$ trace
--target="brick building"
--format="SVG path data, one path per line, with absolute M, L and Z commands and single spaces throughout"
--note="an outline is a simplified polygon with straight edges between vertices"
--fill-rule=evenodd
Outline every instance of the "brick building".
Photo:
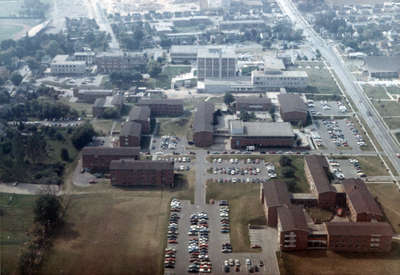
M 85 147 L 82 151 L 82 168 L 91 170 L 92 171 L 108 171 L 111 161 L 115 160 L 126 159 L 136 159 L 136 160 L 140 158 L 140 147 L 119 147 L 115 148 L 109 147 Z
M 116 52 L 106 52 L 97 54 L 96 59 L 96 64 L 99 72 L 103 73 L 122 72 L 130 72 L 135 69 L 139 69 L 144 68 L 147 64 L 147 57 L 143 53 L 139 52 L 124 53 Z
M 136 122 L 127 122 L 122 126 L 120 134 L 120 146 L 123 147 L 140 147 L 141 137 L 142 132 L 141 129 L 141 124 Z
M 119 114 L 120 114 L 124 104 L 124 99 L 122 95 L 114 95 L 112 96 L 108 96 L 104 98 L 97 98 L 92 108 L 92 112 L 93 116 L 99 118 L 99 117 L 103 117 L 107 111 L 114 111 Z
M 145 134 L 149 134 L 151 129 L 150 121 L 151 121 L 150 115 L 151 113 L 150 108 L 147 106 L 136 106 L 134 107 L 133 107 L 129 114 L 128 122 L 129 121 L 135 122 L 141 124 L 142 133 Z
M 193 131 L 193 141 L 195 146 L 202 147 L 207 147 L 213 145 L 213 140 L 214 128 L 213 124 L 214 104 L 206 102 L 202 102 L 197 105 L 197 109 L 195 113 L 192 127 Z
M 236 120 L 230 122 L 231 138 L 231 149 L 242 149 L 248 146 L 255 146 L 256 148 L 271 147 L 292 147 L 295 141 L 295 136 L 292 129 L 291 125 L 288 123 L 282 123 L 277 122 L 273 123 L 267 122 L 244 122 Z
M 318 202 L 318 207 L 323 208 L 334 208 L 336 205 L 336 191 L 330 183 L 327 173 L 329 172 L 329 166 L 327 161 L 324 156 L 311 155 L 305 157 L 305 163 L 304 168 L 306 177 L 310 186 L 311 192 L 317 196 Z
M 252 96 L 248 97 L 236 97 L 236 110 L 237 112 L 244 111 L 252 112 L 257 111 L 267 111 L 271 108 L 272 104 L 270 99 L 266 97 Z
M 74 97 L 78 97 L 78 101 L 92 104 L 99 98 L 105 98 L 113 95 L 113 90 L 98 90 L 100 89 L 92 90 L 86 90 L 84 89 L 80 90 L 76 89 L 73 93 L 74 93 Z
M 151 112 L 151 116 L 179 116 L 183 115 L 184 109 L 183 104 L 183 100 L 175 99 L 140 99 L 137 104 L 137 106 L 146 106 L 150 108 Z
M 275 227 L 277 226 L 278 218 L 277 212 L 277 208 L 286 205 L 291 205 L 290 196 L 285 182 L 265 182 L 260 187 L 260 197 L 263 207 L 268 226 Z
M 343 222 L 330 222 L 325 224 L 328 237 L 328 248 L 335 251 L 352 252 L 387 252 L 391 250 L 391 245 L 393 232 L 391 226 L 387 223 L 357 222 L 359 223 Z
M 289 206 L 285 205 L 277 208 L 278 222 L 278 239 L 280 243 L 280 249 L 283 251 L 287 251 L 302 250 L 307 249 L 308 245 L 308 237 L 310 230 L 307 225 L 307 224 L 303 210 L 301 206 Z
M 124 159 L 112 161 L 110 165 L 111 181 L 111 185 L 134 186 L 143 186 L 147 185 L 156 186 L 174 186 L 174 163 L 165 161 L 139 160 L 127 160 Z
M 281 94 L 277 96 L 280 104 L 280 113 L 283 120 L 283 121 L 288 122 L 296 123 L 301 122 L 305 125 L 307 121 L 307 115 L 308 109 L 302 98 L 298 95 L 292 94 Z
M 365 184 L 361 179 L 345 179 L 342 183 L 344 190 L 346 194 L 346 203 L 350 211 L 351 216 L 350 217 L 353 222 L 370 222 L 371 220 L 382 221 L 384 220 L 384 216 L 379 206 L 375 200 L 370 193 Z

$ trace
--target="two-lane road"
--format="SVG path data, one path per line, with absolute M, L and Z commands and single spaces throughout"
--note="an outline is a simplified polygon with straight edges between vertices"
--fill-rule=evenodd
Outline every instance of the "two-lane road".
M 319 50 L 321 54 L 330 65 L 337 76 L 341 81 L 345 89 L 344 90 L 358 108 L 359 114 L 364 120 L 369 127 L 385 154 L 389 159 L 398 173 L 400 173 L 400 160 L 397 156 L 400 152 L 400 148 L 388 129 L 385 126 L 380 116 L 370 102 L 361 87 L 356 83 L 356 79 L 347 68 L 342 58 L 334 47 L 329 46 L 328 43 L 319 36 L 308 22 L 304 19 L 291 0 L 276 0 L 281 9 L 297 27 L 303 29 L 304 33 L 309 41 L 313 44 L 314 48 Z

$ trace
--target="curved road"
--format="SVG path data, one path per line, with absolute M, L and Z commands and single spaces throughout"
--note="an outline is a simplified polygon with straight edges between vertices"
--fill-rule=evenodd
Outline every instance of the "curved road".
M 287 14 L 293 23 L 299 28 L 303 29 L 304 33 L 308 40 L 312 42 L 314 48 L 319 50 L 321 54 L 331 66 L 333 70 L 341 81 L 347 94 L 352 100 L 357 107 L 361 116 L 367 124 L 376 138 L 382 149 L 393 165 L 398 174 L 400 172 L 400 159 L 396 156 L 400 153 L 400 149 L 397 142 L 393 137 L 390 132 L 385 126 L 382 119 L 365 94 L 361 87 L 356 83 L 356 79 L 347 68 L 342 58 L 339 54 L 336 48 L 332 47 L 316 33 L 311 25 L 304 19 L 291 0 L 276 0 L 283 13 Z M 396 184 L 400 187 L 398 183 Z

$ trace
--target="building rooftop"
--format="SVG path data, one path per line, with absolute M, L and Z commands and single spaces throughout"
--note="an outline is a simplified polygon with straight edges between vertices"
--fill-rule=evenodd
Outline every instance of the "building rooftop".
M 166 161 L 141 160 L 126 159 L 123 159 L 119 160 L 115 160 L 111 161 L 110 166 L 110 170 L 142 170 L 146 169 L 159 170 L 173 170 L 174 168 L 174 162 Z
M 365 58 L 366 65 L 369 72 L 400 72 L 400 56 L 370 56 Z
M 128 121 L 130 122 L 126 122 L 122 127 L 120 134 L 120 136 L 140 136 L 141 134 L 141 124 L 136 122 Z
M 198 58 L 220 58 L 218 57 L 227 58 L 236 58 L 236 54 L 234 50 L 230 47 L 216 47 L 210 48 L 212 47 L 208 47 L 206 48 L 202 48 L 198 49 Z
M 214 104 L 207 102 L 201 102 L 201 103 L 197 105 L 197 109 L 195 114 L 194 115 L 193 128 L 193 132 L 213 132 L 214 126 L 213 128 L 214 108 Z
M 310 170 L 313 181 L 314 181 L 316 190 L 319 194 L 329 192 L 336 192 L 334 187 L 330 184 L 327 174 L 329 167 L 328 163 L 325 157 L 323 156 L 314 155 L 310 155 L 305 157 L 305 161 Z
M 251 96 L 247 96 L 249 97 L 236 97 L 236 103 L 243 104 L 270 104 L 271 102 L 271 100 L 267 97 Z
M 366 236 L 375 235 L 391 236 L 393 235 L 393 231 L 389 223 L 381 222 L 374 223 L 370 222 L 359 222 L 355 223 L 349 222 L 329 222 L 325 223 L 328 235 L 347 236 Z
M 360 179 L 345 179 L 342 183 L 345 192 L 347 197 L 351 202 L 353 206 L 355 211 L 357 214 L 361 213 L 365 213 L 378 216 L 384 216 L 379 206 L 376 202 L 367 188 L 364 182 Z
M 87 64 L 83 61 L 77 61 L 71 60 L 71 58 L 67 55 L 57 55 L 53 58 L 52 63 L 53 64 Z
M 110 95 L 114 92 L 111 90 L 94 89 L 83 89 L 78 91 L 78 94 L 99 94 Z
M 198 47 L 199 46 L 187 45 L 172 45 L 170 49 L 170 54 L 190 54 L 197 55 Z
M 289 206 L 285 205 L 277 208 L 277 212 L 280 224 L 281 227 L 283 232 L 292 231 L 296 230 L 309 231 L 305 216 L 303 211 L 302 206 L 293 205 Z
M 183 100 L 179 99 L 167 99 L 151 98 L 147 99 L 140 99 L 137 104 L 140 105 L 147 105 L 156 104 L 173 105 L 182 105 L 184 104 Z
M 230 126 L 231 130 L 231 134 L 235 136 L 246 136 L 267 137 L 294 137 L 293 129 L 290 123 L 284 122 L 245 122 L 238 120 L 232 120 Z
M 273 207 L 285 205 L 290 205 L 291 203 L 290 199 L 290 195 L 287 189 L 287 186 L 285 182 L 267 182 L 262 185 L 264 195 L 264 199 L 265 203 L 268 207 Z
M 263 61 L 264 59 L 264 72 L 273 70 L 274 71 L 280 71 L 285 69 L 286 68 L 283 62 L 283 60 L 275 57 L 269 56 L 264 56 Z
M 82 151 L 83 156 L 84 155 L 96 155 L 101 156 L 99 155 L 114 156 L 133 157 L 141 155 L 140 154 L 140 148 L 138 147 L 84 147 Z
M 132 121 L 147 121 L 150 117 L 151 111 L 149 107 L 147 106 L 134 106 L 131 110 L 129 114 L 129 120 Z
M 308 76 L 308 74 L 304 71 L 282 71 L 279 73 L 269 73 L 268 71 L 254 70 L 256 71 L 252 71 L 252 75 L 255 76 L 260 76 L 279 77 L 296 77 L 307 78 Z
M 294 112 L 306 112 L 309 110 L 308 109 L 302 98 L 298 95 L 292 94 L 279 94 L 278 97 L 279 103 L 280 101 L 280 106 L 281 112 L 285 113 Z

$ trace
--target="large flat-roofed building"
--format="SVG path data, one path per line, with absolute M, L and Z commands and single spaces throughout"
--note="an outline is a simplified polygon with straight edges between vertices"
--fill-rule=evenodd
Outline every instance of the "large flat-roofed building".
M 328 249 L 336 251 L 351 252 L 387 252 L 391 250 L 392 237 L 393 233 L 391 226 L 387 223 L 381 222 L 360 222 L 356 223 L 348 222 L 328 222 L 330 223 L 325 223 L 328 237 Z
M 272 105 L 271 100 L 267 97 L 254 96 L 251 96 L 247 97 L 236 97 L 236 112 L 245 111 L 253 112 L 258 111 L 267 111 L 270 109 Z
M 237 62 L 237 58 L 235 53 L 233 49 L 225 47 L 216 47 L 214 48 L 202 48 L 198 50 L 197 59 L 197 75 L 199 80 L 203 80 L 208 78 L 215 79 L 228 79 L 236 77 Z
M 270 56 L 266 56 L 263 58 L 263 62 L 264 64 L 263 69 L 264 73 L 278 73 L 278 75 L 282 71 L 286 69 L 286 67 L 282 59 L 275 57 Z
M 286 205 L 291 205 L 290 195 L 287 189 L 286 182 L 265 182 L 260 187 L 260 198 L 263 205 L 264 211 L 268 226 L 276 227 L 278 221 L 277 208 Z
M 399 78 L 400 74 L 400 56 L 370 56 L 365 58 L 365 62 L 367 67 L 368 72 L 371 77 L 380 78 Z
M 125 122 L 121 129 L 120 136 L 120 146 L 123 147 L 140 147 L 141 137 L 142 132 L 140 123 L 129 121 L 130 122 Z
M 197 46 L 189 45 L 173 45 L 170 50 L 170 54 L 171 62 L 174 63 L 189 63 L 196 62 L 197 58 L 197 54 L 198 48 Z
M 283 251 L 287 251 L 302 250 L 307 249 L 308 245 L 308 237 L 310 230 L 308 227 L 302 207 L 293 205 L 289 206 L 285 205 L 277 208 L 278 222 L 278 238 L 280 245 L 280 249 Z
M 135 69 L 139 69 L 147 64 L 147 57 L 141 52 L 123 52 L 125 53 L 119 52 L 107 52 L 97 54 L 96 59 L 96 63 L 98 71 L 102 73 L 123 72 L 130 72 Z
M 373 220 L 380 221 L 384 221 L 384 216 L 379 206 L 367 188 L 364 182 L 360 179 L 347 179 L 342 181 L 343 188 L 346 194 L 346 203 L 350 211 L 350 217 L 353 222 L 369 222 Z
M 193 126 L 192 125 L 193 131 L 193 141 L 195 146 L 202 147 L 207 147 L 212 145 L 213 143 L 214 125 L 213 127 L 214 109 L 214 104 L 207 102 L 202 102 L 197 105 L 197 109 L 194 115 Z
M 74 93 L 74 97 L 77 97 L 78 101 L 82 102 L 89 103 L 93 104 L 98 98 L 105 98 L 108 96 L 112 96 L 113 94 L 113 90 L 99 90 L 101 89 L 89 90 L 84 89 L 80 90 L 75 90 Z
M 277 122 L 273 123 L 267 122 L 244 122 L 236 120 L 230 122 L 231 140 L 231 149 L 240 149 L 245 148 L 248 146 L 254 146 L 258 148 L 267 147 L 292 147 L 295 141 L 295 136 L 292 128 L 290 124 L 285 122 Z
M 146 106 L 150 108 L 151 112 L 151 116 L 179 116 L 183 115 L 184 109 L 183 104 L 183 100 L 177 99 L 140 99 L 137 103 L 138 106 Z
M 53 59 L 50 65 L 50 70 L 51 74 L 58 75 L 81 75 L 86 73 L 86 65 L 85 61 L 76 61 L 71 57 L 67 55 L 58 55 L 53 58 Z
M 110 162 L 111 183 L 112 185 L 127 186 L 174 186 L 174 162 L 161 161 L 143 160 L 133 160 L 122 159 Z
M 329 166 L 327 161 L 324 156 L 311 155 L 305 157 L 305 163 L 304 167 L 307 180 L 310 186 L 311 192 L 317 196 L 318 202 L 318 207 L 323 208 L 334 208 L 336 205 L 336 192 L 335 188 L 331 185 L 327 174 L 329 171 Z
M 110 147 L 85 147 L 82 151 L 82 168 L 91 170 L 92 171 L 108 171 L 111 161 L 115 160 L 126 159 L 140 159 L 140 147 L 118 147 L 114 148 Z
M 82 61 L 86 63 L 86 65 L 90 65 L 94 64 L 95 60 L 95 53 L 91 51 L 85 51 L 83 52 L 75 52 L 74 55 L 74 60 L 77 61 Z
M 129 114 L 128 121 L 131 121 L 136 122 L 141 124 L 142 134 L 146 134 L 150 133 L 151 127 L 150 123 L 151 117 L 150 119 L 151 112 L 150 108 L 147 106 L 134 106 L 131 110 Z
M 275 90 L 281 88 L 306 88 L 309 84 L 309 79 L 307 73 L 304 71 L 290 71 L 274 72 L 274 73 L 256 70 L 251 73 L 251 82 L 254 87 L 265 90 Z
M 225 21 L 220 21 L 218 24 L 219 31 L 239 30 L 243 28 L 253 29 L 258 28 L 262 28 L 266 25 L 264 21 L 262 20 L 229 20 Z
M 308 109 L 302 98 L 298 95 L 292 94 L 279 94 L 278 98 L 280 106 L 280 113 L 283 121 L 288 122 L 296 123 L 300 122 L 304 125 L 306 124 L 307 120 L 308 113 Z
M 104 98 L 97 98 L 92 108 L 92 112 L 94 117 L 103 117 L 107 111 L 108 110 L 115 110 L 119 115 L 121 111 L 124 103 L 124 99 L 122 95 L 114 95 L 112 96 L 108 96 Z

